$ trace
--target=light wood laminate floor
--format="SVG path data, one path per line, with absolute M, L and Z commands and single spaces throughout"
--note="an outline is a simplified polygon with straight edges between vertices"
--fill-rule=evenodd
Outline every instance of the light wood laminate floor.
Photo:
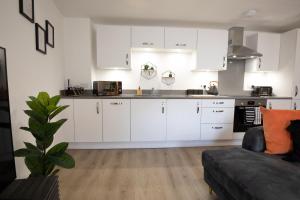
M 157 200 L 217 200 L 216 195 L 210 195 L 208 187 L 203 178 L 203 170 L 201 162 L 201 154 L 204 148 L 170 148 L 168 149 L 140 149 L 118 150 L 70 150 L 69 153 L 76 159 L 76 168 L 69 170 L 62 169 L 59 173 L 60 181 L 60 194 L 62 200 Z

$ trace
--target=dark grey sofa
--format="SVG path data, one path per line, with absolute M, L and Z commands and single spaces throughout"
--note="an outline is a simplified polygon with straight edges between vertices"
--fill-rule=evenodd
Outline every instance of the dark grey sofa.
M 204 151 L 202 155 L 202 161 L 204 169 L 204 178 L 207 183 L 217 195 L 220 200 L 300 200 L 300 167 L 299 163 L 292 163 L 282 160 L 282 156 L 274 156 L 263 153 L 265 149 L 265 144 L 262 127 L 249 129 L 245 135 L 243 142 L 242 148 L 237 148 L 222 150 L 212 150 Z

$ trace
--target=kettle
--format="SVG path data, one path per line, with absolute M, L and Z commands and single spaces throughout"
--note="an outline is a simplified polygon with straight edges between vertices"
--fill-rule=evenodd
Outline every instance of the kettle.
M 212 95 L 218 95 L 219 94 L 218 89 L 217 87 L 218 83 L 217 81 L 212 81 L 209 83 L 209 87 L 207 91 L 206 89 L 207 94 Z

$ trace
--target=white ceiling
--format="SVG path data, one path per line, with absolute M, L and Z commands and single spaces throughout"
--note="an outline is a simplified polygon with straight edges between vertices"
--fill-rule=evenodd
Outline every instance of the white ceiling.
M 231 26 L 245 26 L 248 30 L 284 31 L 296 27 L 300 28 L 300 0 L 54 0 L 57 6 L 61 11 L 64 16 L 71 17 L 88 17 L 99 23 L 132 24 L 186 26 L 223 27 L 228 28 Z M 257 10 L 257 15 L 253 17 L 246 17 L 245 12 L 251 9 Z

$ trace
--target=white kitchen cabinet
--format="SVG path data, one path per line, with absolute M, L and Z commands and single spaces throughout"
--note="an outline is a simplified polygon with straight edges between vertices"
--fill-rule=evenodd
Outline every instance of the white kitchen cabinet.
M 131 102 L 131 141 L 166 141 L 166 111 L 167 113 L 166 104 L 166 100 L 158 99 L 132 99 Z
M 227 60 L 228 38 L 228 31 L 226 30 L 210 29 L 199 29 L 198 32 L 197 56 L 197 66 L 195 70 L 199 70 L 200 71 L 204 70 L 217 71 L 226 70 L 227 68 Z
M 270 109 L 289 110 L 292 108 L 292 100 L 290 99 L 268 99 L 267 102 L 267 108 Z
M 300 29 L 297 29 L 297 43 L 295 55 L 295 67 L 293 75 L 293 98 L 296 99 L 300 99 L 300 90 L 299 92 L 300 86 Z
M 106 142 L 129 142 L 130 140 L 130 100 L 122 99 L 105 99 L 101 102 L 103 102 L 103 141 Z
M 55 141 L 56 143 L 65 142 L 73 142 L 75 141 L 74 124 L 74 100 L 72 99 L 61 99 L 59 105 L 65 106 L 63 105 L 69 105 L 69 107 L 67 108 L 58 115 L 55 120 L 62 119 L 67 119 L 67 120 L 55 135 Z
M 164 48 L 164 27 L 144 26 L 133 26 L 132 29 L 132 48 L 157 48 L 161 49 Z
M 274 33 L 266 33 L 261 32 L 253 34 L 252 34 L 246 37 L 246 46 L 258 52 L 263 54 L 263 56 L 259 58 L 249 59 L 246 60 L 246 72 L 267 71 L 274 71 L 278 70 L 279 65 L 280 49 L 280 34 Z
M 231 108 L 202 108 L 202 109 L 201 123 L 209 123 L 214 124 L 214 123 L 218 124 L 219 123 L 233 123 L 234 113 L 234 109 L 233 107 Z
M 292 103 L 292 109 L 295 110 L 300 110 L 300 100 L 293 100 Z
M 74 99 L 74 110 L 75 132 L 75 142 L 101 142 L 102 140 L 102 104 L 101 100 L 97 99 Z
M 97 62 L 98 68 L 103 69 L 130 69 L 130 60 L 131 38 L 131 27 L 129 26 L 102 25 L 101 25 L 97 26 Z
M 231 140 L 233 136 L 233 124 L 201 124 L 201 140 Z
M 197 45 L 197 29 L 189 28 L 179 28 L 169 27 L 165 27 L 165 48 L 168 49 L 196 49 Z
M 167 140 L 170 141 L 183 140 L 200 140 L 200 129 L 201 107 L 201 100 L 176 99 L 167 100 Z

